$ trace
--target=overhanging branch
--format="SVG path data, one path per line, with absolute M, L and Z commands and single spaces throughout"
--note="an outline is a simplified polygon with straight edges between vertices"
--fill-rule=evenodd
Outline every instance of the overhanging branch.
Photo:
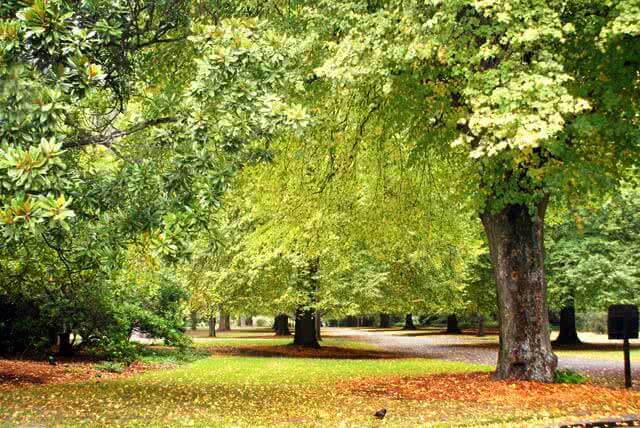
M 103 145 L 104 146 L 111 147 L 115 140 L 125 137 L 148 128 L 165 124 L 174 123 L 178 121 L 178 119 L 173 117 L 164 117 L 140 122 L 125 130 L 117 130 L 105 135 L 84 136 L 77 140 L 73 141 L 68 141 L 62 144 L 64 149 L 75 148 L 87 146 Z

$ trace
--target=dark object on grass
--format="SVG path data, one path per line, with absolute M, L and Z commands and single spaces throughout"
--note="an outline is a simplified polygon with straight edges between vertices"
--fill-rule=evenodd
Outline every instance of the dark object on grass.
M 374 413 L 374 416 L 379 419 L 383 419 L 385 417 L 387 410 L 384 408 L 379 410 Z
M 55 357 L 52 355 L 48 355 L 48 357 L 47 358 L 50 365 L 55 366 L 57 364 L 56 361 Z

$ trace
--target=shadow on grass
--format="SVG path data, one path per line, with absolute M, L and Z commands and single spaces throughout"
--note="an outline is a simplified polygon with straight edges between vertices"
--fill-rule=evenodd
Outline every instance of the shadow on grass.
M 412 358 L 407 355 L 384 351 L 346 348 L 330 346 L 325 346 L 317 349 L 291 345 L 280 345 L 278 346 L 272 346 L 214 347 L 207 348 L 212 355 L 262 357 L 299 358 L 334 359 L 399 359 Z

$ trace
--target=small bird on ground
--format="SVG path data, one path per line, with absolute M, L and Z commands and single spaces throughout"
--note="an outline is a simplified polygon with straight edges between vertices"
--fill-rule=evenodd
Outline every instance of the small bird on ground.
M 374 413 L 374 416 L 379 419 L 383 419 L 385 417 L 387 410 L 384 408 L 379 410 Z
M 55 366 L 57 364 L 56 361 L 55 357 L 53 355 L 49 355 L 48 357 L 48 361 L 50 365 Z

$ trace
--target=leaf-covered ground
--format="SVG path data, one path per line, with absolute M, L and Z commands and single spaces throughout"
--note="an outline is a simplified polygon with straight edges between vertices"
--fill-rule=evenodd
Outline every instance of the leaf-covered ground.
M 247 426 L 424 426 L 551 425 L 571 420 L 640 413 L 640 393 L 591 385 L 545 385 L 534 383 L 493 382 L 488 375 L 489 366 L 418 358 L 374 358 L 376 351 L 370 345 L 360 346 L 352 342 L 333 339 L 334 352 L 367 352 L 372 358 L 354 359 L 334 359 L 330 351 L 303 351 L 308 354 L 290 358 L 279 356 L 247 356 L 241 352 L 257 347 L 252 343 L 231 355 L 218 352 L 230 346 L 218 347 L 215 355 L 205 356 L 200 352 L 197 357 L 169 368 L 149 371 L 115 379 L 99 378 L 78 378 L 79 382 L 47 385 L 13 386 L 0 392 L 0 426 Z M 263 352 L 271 344 L 274 349 L 298 351 L 282 346 L 279 341 L 266 341 L 259 346 Z M 161 348 L 155 348 L 156 357 L 147 357 L 147 361 L 168 361 Z M 387 415 L 382 422 L 372 416 L 376 409 L 387 408 Z M 209 346 L 198 349 L 209 351 Z

